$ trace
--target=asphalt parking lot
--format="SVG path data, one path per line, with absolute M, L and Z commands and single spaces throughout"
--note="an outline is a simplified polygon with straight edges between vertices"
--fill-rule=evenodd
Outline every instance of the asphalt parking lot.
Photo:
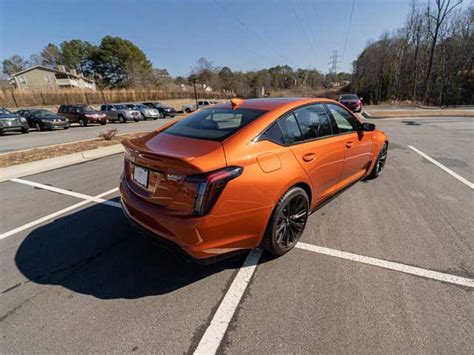
M 169 122 L 171 118 L 150 120 L 135 122 L 128 121 L 124 124 L 118 123 L 109 123 L 105 126 L 97 125 L 90 125 L 86 127 L 81 127 L 76 124 L 72 125 L 70 129 L 66 130 L 61 129 L 49 131 L 43 131 L 39 132 L 34 129 L 30 129 L 30 134 L 23 134 L 16 132 L 7 132 L 0 137 L 0 153 L 4 153 L 46 146 L 54 144 L 62 144 L 81 140 L 97 138 L 99 133 L 112 129 L 117 129 L 119 134 L 125 133 L 142 132 L 150 131 L 159 127 Z
M 474 353 L 474 248 L 473 189 L 474 173 L 473 120 L 466 118 L 425 118 L 421 119 L 391 119 L 373 121 L 390 136 L 389 155 L 384 172 L 378 179 L 358 183 L 311 215 L 299 246 L 283 257 L 273 258 L 256 250 L 209 266 L 190 264 L 134 234 L 128 225 L 119 206 L 117 188 L 123 157 L 117 155 L 0 184 L 0 265 L 1 275 L 0 316 L 1 348 L 3 353 L 48 352 L 81 352 L 210 353 L 216 350 L 223 353 Z

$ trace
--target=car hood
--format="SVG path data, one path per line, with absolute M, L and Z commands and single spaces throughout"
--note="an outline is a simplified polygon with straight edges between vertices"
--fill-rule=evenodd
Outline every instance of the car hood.
M 13 119 L 18 118 L 21 116 L 14 114 L 0 114 L 0 119 Z

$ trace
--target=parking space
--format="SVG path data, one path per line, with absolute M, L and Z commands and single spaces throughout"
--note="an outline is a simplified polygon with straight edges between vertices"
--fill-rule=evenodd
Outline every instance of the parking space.
M 129 227 L 116 201 L 118 180 L 122 170 L 122 156 L 118 155 L 22 178 L 26 181 L 0 183 L 2 223 L 0 245 L 1 294 L 0 313 L 1 348 L 6 352 L 115 352 L 127 351 L 176 353 L 215 348 L 224 353 L 421 353 L 471 353 L 474 346 L 472 289 L 474 285 L 473 240 L 473 189 L 408 147 L 413 145 L 472 183 L 473 179 L 472 143 L 464 133 L 472 134 L 472 120 L 452 119 L 414 119 L 408 124 L 402 120 L 382 120 L 374 122 L 391 137 L 387 167 L 379 179 L 358 183 L 321 208 L 310 217 L 299 246 L 280 259 L 257 254 L 258 264 L 242 268 L 246 254 L 208 266 L 190 264 L 136 235 Z

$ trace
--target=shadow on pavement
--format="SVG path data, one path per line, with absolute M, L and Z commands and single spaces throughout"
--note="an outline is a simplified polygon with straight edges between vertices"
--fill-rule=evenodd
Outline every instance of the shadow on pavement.
M 77 293 L 86 294 L 102 299 L 111 299 L 122 298 L 131 299 L 168 293 L 229 268 L 239 268 L 247 253 L 210 265 L 201 265 L 187 262 L 146 239 L 132 230 L 119 208 L 102 205 L 95 205 L 51 222 L 34 230 L 27 236 L 19 247 L 15 259 L 18 269 L 32 282 L 43 284 L 60 285 Z

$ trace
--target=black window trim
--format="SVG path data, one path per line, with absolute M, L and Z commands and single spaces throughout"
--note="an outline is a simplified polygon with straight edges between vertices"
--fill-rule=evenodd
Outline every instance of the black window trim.
M 308 103 L 295 107 L 284 113 L 277 118 L 273 121 L 260 133 L 252 140 L 255 142 L 263 141 L 265 139 L 259 140 L 272 126 L 276 122 L 278 123 L 279 127 L 283 134 L 279 121 L 291 113 L 295 118 L 297 124 L 302 137 L 303 136 L 296 116 L 293 111 L 309 106 L 312 106 L 318 104 L 322 105 L 331 123 L 331 130 L 333 134 L 309 139 L 305 139 L 297 142 L 291 143 L 286 143 L 283 145 L 277 143 L 270 140 L 266 140 L 278 145 L 287 147 L 300 144 L 304 144 L 306 143 L 329 138 L 345 134 L 357 132 L 357 131 L 338 133 L 334 133 L 334 126 L 338 127 L 337 126 L 333 117 L 326 106 L 326 102 L 311 102 L 313 103 Z

